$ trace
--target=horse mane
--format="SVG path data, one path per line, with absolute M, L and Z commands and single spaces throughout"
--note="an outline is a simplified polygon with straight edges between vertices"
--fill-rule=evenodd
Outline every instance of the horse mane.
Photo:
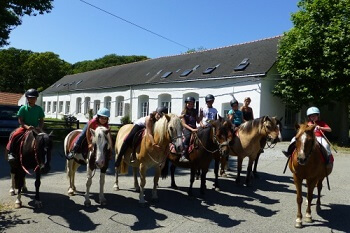
M 247 121 L 239 126 L 239 130 L 244 133 L 250 133 L 254 130 L 252 129 L 260 129 L 260 127 L 262 123 L 262 121 L 264 117 L 259 117 L 261 118 L 257 118 L 253 120 Z
M 159 141 L 160 140 L 158 144 L 161 144 L 163 141 L 165 137 L 167 130 L 168 121 L 166 117 L 164 116 L 159 119 L 159 120 L 155 122 L 153 130 L 155 136 L 156 133 L 159 137 Z
M 102 126 L 98 126 L 95 130 L 96 134 L 102 134 L 100 133 L 104 134 L 104 133 L 107 129 L 106 127 Z M 112 149 L 112 140 L 110 134 L 111 133 L 108 133 L 105 135 L 107 140 L 108 145 L 108 149 Z M 92 139 L 93 143 L 97 143 L 96 141 L 96 137 L 92 137 Z

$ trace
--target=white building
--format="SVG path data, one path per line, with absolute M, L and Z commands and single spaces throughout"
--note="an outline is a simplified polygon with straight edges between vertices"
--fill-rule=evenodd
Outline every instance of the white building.
M 252 100 L 251 105 L 253 109 L 255 118 L 265 115 L 284 117 L 284 134 L 288 137 L 295 132 L 287 129 L 293 128 L 297 115 L 289 111 L 282 102 L 271 94 L 274 85 L 279 78 L 275 63 L 277 58 L 277 45 L 280 37 L 275 37 L 267 39 L 204 51 L 159 58 L 72 75 L 67 75 L 45 90 L 42 94 L 42 104 L 46 117 L 61 118 L 65 114 L 74 114 L 81 122 L 86 122 L 89 109 L 96 113 L 100 107 L 108 107 L 111 111 L 110 123 L 120 123 L 121 118 L 127 115 L 133 120 L 149 114 L 159 106 L 163 105 L 168 106 L 171 113 L 180 114 L 184 106 L 184 99 L 188 96 L 193 96 L 197 100 L 196 107 L 200 108 L 206 105 L 204 99 L 207 94 L 213 94 L 215 98 L 214 106 L 223 117 L 231 108 L 229 103 L 233 96 L 242 104 L 244 98 L 249 96 Z

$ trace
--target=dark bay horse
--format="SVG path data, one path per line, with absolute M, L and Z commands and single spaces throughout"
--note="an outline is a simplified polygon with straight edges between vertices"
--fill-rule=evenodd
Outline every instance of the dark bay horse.
M 302 215 L 301 211 L 302 199 L 302 183 L 305 178 L 307 185 L 307 207 L 304 222 L 312 222 L 311 209 L 311 204 L 313 196 L 313 189 L 317 186 L 318 193 L 316 210 L 320 210 L 321 201 L 320 200 L 321 196 L 322 184 L 323 179 L 331 173 L 333 168 L 333 157 L 329 158 L 324 148 L 318 143 L 314 133 L 315 125 L 309 125 L 305 123 L 300 125 L 297 127 L 296 142 L 296 148 L 293 153 L 288 162 L 289 167 L 293 175 L 294 183 L 296 187 L 297 200 L 297 215 L 295 227 L 300 228 L 302 227 Z M 325 162 L 329 159 L 331 162 L 327 163 Z
M 50 135 L 43 132 L 37 132 L 34 130 L 27 130 L 23 136 L 20 142 L 17 153 L 16 153 L 19 157 L 19 162 L 18 166 L 11 168 L 12 172 L 14 173 L 15 183 L 18 190 L 17 198 L 15 204 L 15 208 L 21 208 L 22 206 L 21 196 L 22 188 L 24 185 L 24 179 L 26 174 L 30 174 L 29 170 L 33 169 L 35 173 L 36 177 L 35 184 L 35 205 L 38 209 L 42 207 L 42 203 L 40 199 L 39 190 L 41 183 L 41 174 L 45 174 L 49 172 L 50 168 L 51 154 L 52 146 L 52 142 L 50 138 Z
M 199 169 L 200 172 L 201 180 L 200 190 L 201 194 L 204 194 L 206 189 L 206 175 L 208 171 L 210 163 L 214 158 L 216 161 L 218 161 L 223 157 L 228 156 L 229 150 L 229 141 L 232 140 L 231 128 L 231 124 L 219 117 L 219 119 L 215 121 L 211 121 L 210 126 L 205 128 L 199 128 L 195 134 L 194 132 L 195 137 L 194 148 L 189 153 L 190 162 L 185 163 L 178 161 L 179 156 L 172 153 L 168 154 L 168 158 L 171 162 L 170 170 L 171 172 L 171 187 L 176 189 L 177 188 L 174 175 L 175 173 L 175 169 L 177 166 L 185 168 L 190 168 L 191 172 L 190 181 L 190 186 L 188 192 L 189 195 L 192 196 L 192 190 L 195 177 Z M 215 175 L 215 181 L 214 185 L 217 190 L 219 189 L 218 177 L 219 163 L 217 162 L 214 171 Z M 162 171 L 162 177 L 164 178 L 167 176 L 168 166 L 167 164 Z
M 263 116 L 263 117 L 248 121 L 241 125 L 239 127 L 233 140 L 230 144 L 230 155 L 237 156 L 238 158 L 238 163 L 236 183 L 240 185 L 240 174 L 242 170 L 242 163 L 244 158 L 248 156 L 249 160 L 247 170 L 246 185 L 250 185 L 251 179 L 252 166 L 258 155 L 261 149 L 261 141 L 269 138 L 272 140 L 276 140 L 281 137 L 280 130 L 278 125 L 278 121 L 275 117 Z
M 109 161 L 112 157 L 112 150 L 113 146 L 111 137 L 109 129 L 102 126 L 98 126 L 95 130 L 90 128 L 92 140 L 93 150 L 88 152 L 87 163 L 87 177 L 85 198 L 84 205 L 88 207 L 91 205 L 90 194 L 90 189 L 92 182 L 92 177 L 94 176 L 96 169 L 100 169 L 100 182 L 99 203 L 102 205 L 106 205 L 106 200 L 104 196 L 104 190 L 105 176 Z M 67 161 L 67 175 L 70 182 L 70 186 L 68 192 L 69 195 L 73 195 L 75 190 L 74 179 L 76 171 L 80 164 L 76 160 L 72 159 Z M 65 153 L 67 154 L 69 150 L 68 149 L 74 141 L 74 137 L 77 137 L 81 131 L 73 131 L 66 136 L 64 148 L 65 148 Z
M 135 151 L 136 155 L 136 162 L 130 165 L 130 156 L 132 156 L 132 148 L 129 148 L 124 155 L 120 168 L 121 174 L 127 174 L 129 165 L 133 167 L 134 179 L 134 186 L 136 190 L 140 190 L 139 199 L 139 203 L 144 206 L 145 202 L 144 195 L 144 190 L 146 182 L 146 171 L 153 166 L 155 168 L 154 183 L 152 193 L 152 200 L 158 200 L 157 189 L 161 169 L 164 165 L 169 148 L 169 143 L 173 144 L 177 151 L 181 154 L 182 148 L 182 127 L 181 120 L 177 115 L 171 114 L 166 114 L 157 121 L 155 123 L 153 129 L 154 141 L 161 148 L 156 149 L 152 146 L 151 142 L 147 136 L 143 135 L 141 142 L 137 147 Z M 125 138 L 131 130 L 133 126 L 132 124 L 128 124 L 121 127 L 117 135 L 115 147 L 116 153 L 119 151 Z M 118 173 L 119 169 L 116 168 L 116 175 L 115 173 L 116 180 L 114 186 L 114 190 L 119 190 L 118 177 Z M 138 169 L 140 174 L 140 186 L 137 179 L 137 173 Z

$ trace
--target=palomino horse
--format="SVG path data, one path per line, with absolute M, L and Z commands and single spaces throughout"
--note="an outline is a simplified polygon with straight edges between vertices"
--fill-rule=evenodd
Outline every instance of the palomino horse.
M 243 124 L 238 127 L 240 128 L 236 131 L 236 135 L 233 140 L 230 144 L 230 148 L 233 153 L 232 155 L 238 157 L 238 165 L 236 183 L 240 185 L 240 175 L 242 168 L 242 163 L 244 158 L 248 156 L 249 160 L 247 170 L 246 181 L 246 185 L 250 185 L 250 181 L 252 169 L 252 165 L 261 149 L 260 141 L 266 138 L 271 138 L 273 141 L 280 137 L 280 132 L 277 121 L 278 121 L 275 117 L 263 116 L 263 117 L 248 121 Z
M 143 136 L 140 145 L 138 145 L 135 151 L 136 155 L 136 161 L 132 164 L 134 176 L 134 186 L 136 190 L 140 189 L 139 202 L 141 205 L 145 204 L 144 193 L 144 189 L 146 182 L 146 172 L 148 168 L 155 167 L 154 184 L 152 192 L 152 200 L 158 200 L 157 192 L 157 188 L 161 169 L 164 165 L 169 148 L 169 144 L 172 143 L 175 147 L 179 154 L 182 150 L 182 126 L 180 118 L 173 114 L 163 115 L 159 120 L 155 122 L 153 130 L 154 140 L 156 144 L 161 148 L 155 150 L 147 136 Z M 128 124 L 121 127 L 117 135 L 115 147 L 116 153 L 119 151 L 125 138 L 131 130 L 133 126 L 132 124 Z M 124 155 L 120 168 L 120 172 L 123 174 L 127 173 L 130 159 L 132 155 L 132 148 L 129 148 Z M 116 171 L 114 189 L 119 191 L 118 178 L 118 170 L 116 167 Z M 137 180 L 137 172 L 138 168 L 140 172 L 140 187 Z
M 100 184 L 99 203 L 102 205 L 106 205 L 106 200 L 104 196 L 104 190 L 105 176 L 109 161 L 112 156 L 112 141 L 109 130 L 102 126 L 98 126 L 95 130 L 91 129 L 91 134 L 92 140 L 93 150 L 88 153 L 87 164 L 87 178 L 85 198 L 84 206 L 91 206 L 90 195 L 90 189 L 92 182 L 93 173 L 98 167 L 100 170 Z M 67 161 L 67 174 L 70 182 L 70 186 L 68 192 L 69 195 L 73 195 L 75 190 L 74 180 L 75 174 L 80 163 L 73 159 Z M 80 131 L 72 131 L 72 132 L 66 136 L 64 145 L 65 153 L 67 154 L 69 150 L 71 144 L 74 140 L 74 134 L 76 138 Z
M 168 157 L 172 163 L 170 167 L 171 173 L 171 187 L 177 188 L 175 181 L 174 175 L 176 166 L 178 166 L 191 169 L 190 184 L 188 192 L 189 195 L 192 196 L 192 189 L 195 178 L 196 173 L 200 170 L 201 181 L 200 190 L 201 194 L 204 194 L 206 189 L 206 175 L 208 171 L 210 163 L 213 158 L 217 161 L 216 165 L 214 169 L 215 177 L 215 181 L 214 185 L 217 191 L 219 190 L 218 175 L 219 165 L 219 161 L 221 157 L 227 157 L 229 152 L 229 141 L 232 140 L 231 125 L 228 121 L 224 121 L 220 116 L 219 119 L 210 123 L 211 126 L 204 128 L 199 128 L 196 134 L 194 134 L 195 138 L 194 146 L 193 150 L 189 152 L 190 162 L 185 163 L 178 161 L 178 155 L 170 153 Z M 162 177 L 166 178 L 168 166 L 165 166 L 162 172 Z
M 253 173 L 254 177 L 258 177 L 257 168 L 258 162 L 263 149 L 269 148 L 273 148 L 276 144 L 278 142 L 282 141 L 282 136 L 281 132 L 282 128 L 282 121 L 283 117 L 278 120 L 277 118 L 277 124 L 279 128 L 280 133 L 278 137 L 279 138 L 277 138 L 273 140 L 268 140 L 271 138 L 263 137 L 260 142 L 261 148 L 258 153 L 255 160 L 254 159 L 253 168 Z M 224 177 L 227 177 L 225 170 L 226 169 L 228 160 L 222 159 L 221 160 L 221 164 L 220 175 Z
M 302 215 L 301 211 L 302 199 L 302 183 L 304 179 L 306 179 L 307 185 L 307 204 L 306 215 L 304 221 L 307 222 L 312 222 L 311 209 L 311 204 L 313 196 L 313 191 L 316 186 L 318 190 L 317 205 L 316 210 L 320 210 L 321 201 L 320 200 L 321 196 L 322 184 L 323 179 L 331 173 L 333 168 L 333 158 L 328 158 L 332 161 L 327 164 L 327 159 L 323 155 L 327 155 L 327 153 L 323 147 L 317 141 L 314 132 L 316 125 L 309 125 L 305 123 L 299 125 L 295 140 L 296 138 L 296 148 L 288 162 L 291 172 L 293 173 L 294 183 L 296 187 L 297 199 L 296 197 L 298 207 L 296 223 L 295 227 L 300 228 L 302 227 Z
M 19 157 L 19 162 L 16 167 L 12 167 L 11 170 L 14 173 L 15 183 L 18 190 L 17 198 L 15 204 L 15 208 L 22 208 L 21 194 L 23 190 L 25 179 L 25 174 L 30 174 L 28 170 L 33 169 L 36 175 L 35 186 L 35 205 L 38 209 L 42 207 L 42 203 L 40 200 L 39 190 L 41 182 L 41 174 L 45 174 L 49 172 L 50 168 L 52 142 L 49 135 L 43 132 L 37 132 L 33 130 L 26 131 L 21 140 L 18 149 L 16 153 Z

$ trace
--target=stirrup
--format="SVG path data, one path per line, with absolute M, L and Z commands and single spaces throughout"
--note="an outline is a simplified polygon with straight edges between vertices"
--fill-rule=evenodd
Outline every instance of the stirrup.
M 74 158 L 74 154 L 76 154 L 72 151 L 70 151 L 66 156 L 67 160 L 70 160 Z
M 189 162 L 189 161 L 185 156 L 181 156 L 179 159 L 179 162 Z
M 7 156 L 8 156 L 8 162 L 10 163 L 15 161 L 16 159 L 13 155 L 13 154 L 9 152 Z

